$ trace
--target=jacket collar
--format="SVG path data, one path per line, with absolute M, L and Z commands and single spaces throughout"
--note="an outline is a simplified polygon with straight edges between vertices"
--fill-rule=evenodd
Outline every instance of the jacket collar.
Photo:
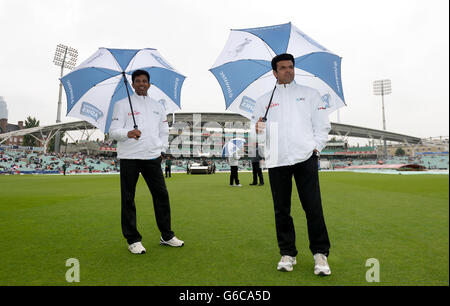
M 277 83 L 276 86 L 279 89 L 290 88 L 294 87 L 296 83 L 294 79 L 291 83 L 287 84 L 281 84 Z
M 138 95 L 135 93 L 134 92 L 133 96 L 135 100 L 140 101 L 145 101 L 149 99 L 148 95 L 146 96 L 142 96 Z

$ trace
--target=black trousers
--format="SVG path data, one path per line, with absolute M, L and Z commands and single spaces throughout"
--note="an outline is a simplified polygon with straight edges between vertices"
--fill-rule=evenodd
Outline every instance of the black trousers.
M 257 184 L 258 182 L 258 176 L 259 178 L 259 182 L 260 184 L 264 184 L 264 180 L 262 171 L 260 167 L 260 163 L 258 162 L 252 162 L 253 181 L 252 184 Z
M 167 176 L 171 177 L 171 166 L 165 166 L 165 177 L 169 177 Z
M 269 169 L 269 177 L 274 205 L 277 240 L 281 255 L 296 256 L 298 252 L 295 245 L 295 232 L 293 220 L 290 214 L 291 208 L 292 178 L 294 176 L 300 200 L 306 215 L 310 250 L 313 254 L 320 253 L 328 256 L 330 247 L 330 243 L 323 214 L 319 184 L 318 171 L 318 158 L 314 155 L 306 161 L 290 166 L 284 166 Z
M 231 166 L 230 181 L 230 185 L 234 185 L 233 184 L 234 181 L 236 185 L 239 185 L 238 172 L 238 166 Z
M 134 202 L 136 186 L 140 173 L 141 173 L 152 195 L 156 221 L 162 237 L 166 241 L 171 239 L 174 235 L 171 229 L 171 221 L 169 197 L 161 167 L 161 157 L 153 160 L 134 160 L 120 159 L 121 204 L 121 218 L 122 232 L 128 243 L 130 244 L 143 240 L 137 229 L 136 218 L 136 207 Z

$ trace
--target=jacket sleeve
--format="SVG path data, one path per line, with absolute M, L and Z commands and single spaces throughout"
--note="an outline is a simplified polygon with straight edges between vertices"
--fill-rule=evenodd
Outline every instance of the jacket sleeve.
M 313 94 L 312 113 L 312 120 L 313 132 L 315 144 L 315 149 L 319 151 L 319 152 L 323 150 L 326 146 L 328 139 L 328 134 L 331 129 L 331 125 L 329 120 L 328 113 L 327 109 L 323 106 L 322 100 L 319 93 L 317 91 Z
M 114 107 L 109 133 L 111 139 L 119 141 L 124 141 L 128 139 L 128 135 L 127 137 L 128 132 L 126 128 L 125 129 L 126 123 L 126 114 L 120 111 L 120 104 L 116 103 Z
M 161 107 L 160 110 L 160 122 L 159 137 L 161 141 L 162 145 L 162 152 L 167 152 L 167 151 L 169 147 L 169 140 L 168 142 L 169 134 L 169 129 L 167 117 L 166 113 L 163 107 Z

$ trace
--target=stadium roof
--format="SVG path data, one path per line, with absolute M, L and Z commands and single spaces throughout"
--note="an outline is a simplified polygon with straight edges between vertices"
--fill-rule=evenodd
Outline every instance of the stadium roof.
M 335 135 L 347 137 L 353 137 L 373 139 L 378 139 L 413 144 L 417 144 L 421 143 L 421 138 L 380 130 L 332 122 L 331 127 L 330 135 Z M 40 136 L 52 134 L 58 131 L 62 132 L 78 130 L 85 130 L 96 129 L 93 125 L 85 121 L 74 121 L 76 122 L 61 123 L 19 130 L 6 133 L 0 134 L 0 143 L 11 137 L 32 134 L 36 136 Z M 220 123 L 229 122 L 236 122 L 249 123 L 249 119 L 235 113 L 198 113 L 181 113 L 169 114 L 167 118 L 170 125 L 173 123 L 173 118 L 177 122 L 188 122 L 192 123 L 194 119 L 194 115 L 201 115 L 201 122 L 216 122 Z
M 85 121 L 75 121 L 77 122 L 59 123 L 55 124 L 24 129 L 14 131 L 6 133 L 0 134 L 0 139 L 7 139 L 11 137 L 23 136 L 28 134 L 41 135 L 46 135 L 52 132 L 58 131 L 63 132 L 76 130 L 97 129 L 93 125 Z
M 401 134 L 387 131 L 374 129 L 351 125 L 338 123 L 331 123 L 331 130 L 329 134 L 349 137 L 353 137 L 373 139 L 380 139 L 390 141 L 400 142 L 412 144 L 418 144 L 422 142 L 421 138 Z
M 368 128 L 332 122 L 331 125 L 330 135 L 335 135 L 347 137 L 352 137 L 387 140 L 412 144 L 417 144 L 421 143 L 421 138 L 391 132 L 387 131 Z M 228 113 L 175 113 L 175 122 L 179 121 L 186 122 L 192 122 L 194 114 L 200 114 L 202 122 L 239 122 L 248 123 L 249 119 L 239 114 L 233 113 Z M 168 117 L 168 122 L 172 124 L 173 116 L 171 113 Z

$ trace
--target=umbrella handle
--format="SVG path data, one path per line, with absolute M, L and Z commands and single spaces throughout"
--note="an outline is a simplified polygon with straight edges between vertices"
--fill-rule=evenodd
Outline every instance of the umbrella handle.
M 124 78 L 124 82 L 127 93 L 128 98 L 130 107 L 133 120 L 134 126 L 135 131 L 138 127 L 136 123 L 133 109 L 129 92 L 128 87 L 128 82 L 126 78 L 125 72 L 122 72 L 123 78 Z
M 264 116 L 262 119 L 262 122 L 266 122 L 267 120 L 267 115 L 271 105 L 275 90 L 276 90 L 276 85 L 275 85 L 271 95 L 271 97 L 268 105 Z

